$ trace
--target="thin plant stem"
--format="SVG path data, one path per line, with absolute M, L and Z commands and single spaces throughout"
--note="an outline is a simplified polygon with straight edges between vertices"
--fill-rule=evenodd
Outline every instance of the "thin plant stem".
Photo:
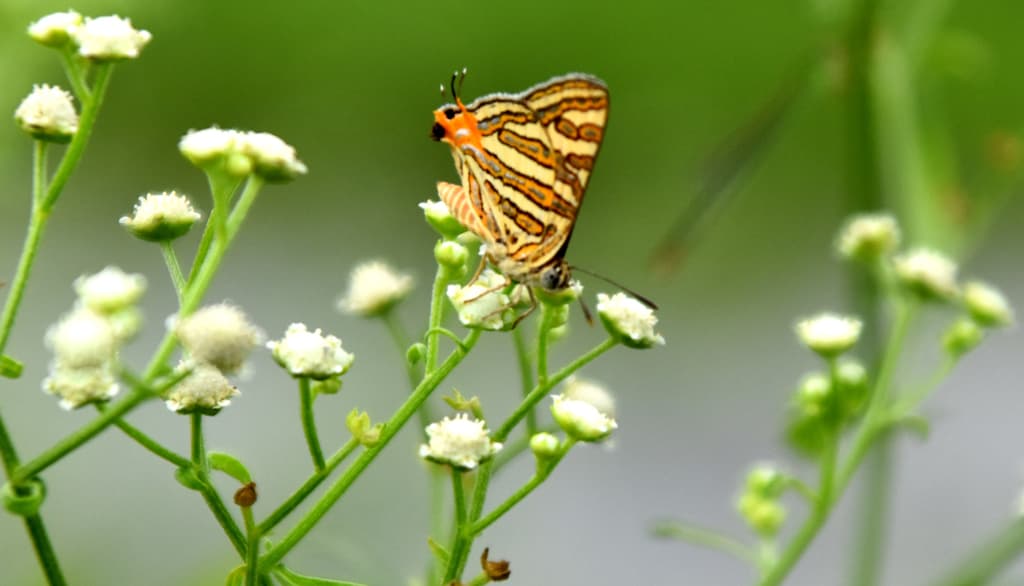
M 191 436 L 191 455 L 192 463 L 200 470 L 204 471 L 207 469 L 204 437 L 202 428 L 203 416 L 200 412 L 194 412 L 189 415 Z
M 222 528 L 240 557 L 245 559 L 247 550 L 246 538 L 232 517 L 220 496 L 210 482 L 208 476 L 204 471 L 200 471 L 202 489 L 199 490 L 214 517 Z
M 268 533 L 311 494 L 360 444 L 356 439 L 352 438 L 347 442 L 333 455 L 327 460 L 323 469 L 313 474 L 285 501 L 259 524 L 258 529 L 261 535 Z
M 114 423 L 117 427 L 147 450 L 155 455 L 179 468 L 184 468 L 188 467 L 193 463 L 189 459 L 164 446 L 137 428 L 128 423 L 122 419 L 118 419 Z M 101 404 L 97 404 L 97 409 L 102 413 L 107 408 Z
M 654 534 L 660 537 L 674 539 L 728 554 L 753 566 L 757 566 L 760 562 L 757 553 L 744 543 L 712 530 L 676 521 L 665 521 L 657 524 L 653 530 Z
M 256 526 L 251 507 L 241 507 L 241 509 L 245 528 L 248 539 L 245 559 L 246 563 L 246 575 L 245 582 L 246 586 L 256 586 L 259 582 L 258 562 L 260 534 Z
M 449 271 L 443 265 L 439 265 L 433 282 L 431 303 L 426 342 L 427 347 L 425 361 L 425 376 L 429 376 L 437 367 L 439 352 L 437 328 L 440 328 L 443 318 L 445 288 L 449 281 Z
M 175 291 L 179 306 L 181 306 L 182 296 L 187 284 L 171 242 L 163 240 L 160 244 L 160 248 L 172 282 Z
M 36 514 L 24 516 L 24 523 L 27 531 L 30 535 L 34 550 L 40 565 L 50 586 L 64 586 L 66 581 L 60 568 L 59 562 L 40 514 Z
M 542 313 L 539 327 L 537 333 L 537 385 L 545 385 L 548 377 L 548 346 L 550 335 L 552 310 L 546 305 L 542 305 Z
M 533 366 L 531 363 L 530 355 L 520 328 L 515 328 L 512 332 L 512 337 L 515 348 L 520 377 L 522 395 L 525 399 L 534 385 L 533 378 Z M 534 435 L 537 431 L 538 424 L 535 410 L 531 409 L 526 416 L 526 432 L 528 437 Z
M 322 497 L 306 514 L 293 529 L 260 558 L 260 567 L 264 569 L 273 567 L 313 529 L 337 500 L 341 498 L 371 463 L 383 450 L 443 380 L 463 359 L 479 338 L 480 330 L 471 330 L 464 342 L 464 347 L 456 347 L 444 362 L 428 374 L 415 390 L 384 426 L 378 443 L 363 452 L 328 489 Z
M 74 93 L 80 102 L 85 103 L 91 99 L 91 92 L 82 74 L 81 68 L 75 63 L 76 53 L 71 42 L 60 50 L 63 65 L 65 72 Z
M 46 181 L 48 142 L 41 140 L 34 141 L 33 165 L 33 209 L 37 209 L 41 205 L 46 189 Z
M 458 577 L 457 572 L 463 550 L 468 548 L 466 531 L 467 513 L 463 482 L 463 475 L 460 469 L 451 466 L 451 474 L 455 521 L 448 567 L 443 582 L 447 584 Z
M 980 586 L 993 583 L 995 579 L 1013 563 L 1019 559 L 1024 547 L 1024 519 L 1018 518 L 976 548 L 963 560 L 958 563 L 940 578 L 931 583 L 935 586 Z
M 410 340 L 405 330 L 402 326 L 393 308 L 385 313 L 383 319 L 404 364 L 409 384 L 410 390 L 415 388 L 421 377 L 417 367 L 407 359 L 406 352 L 410 345 Z M 420 428 L 425 429 L 433 420 L 429 404 L 425 403 L 418 412 Z
M 534 387 L 509 418 L 492 434 L 495 441 L 503 442 L 515 427 L 538 402 L 555 386 L 584 366 L 615 346 L 617 342 L 611 338 L 606 339 L 586 353 L 571 362 L 549 378 L 543 384 L 539 383 Z
M 325 462 L 315 420 L 314 405 L 314 399 L 309 377 L 299 377 L 300 415 L 305 438 L 315 471 L 322 471 L 325 467 Z

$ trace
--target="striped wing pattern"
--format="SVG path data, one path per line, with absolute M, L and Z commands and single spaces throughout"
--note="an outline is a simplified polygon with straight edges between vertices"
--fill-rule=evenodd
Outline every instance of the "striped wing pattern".
M 608 112 L 608 92 L 603 82 L 591 76 L 573 74 L 550 80 L 516 95 L 498 94 L 483 97 L 470 104 L 457 116 L 447 116 L 443 112 L 456 106 L 443 106 L 434 117 L 440 122 L 452 120 L 443 138 L 449 142 L 462 185 L 439 184 L 439 193 L 457 219 L 486 243 L 492 261 L 513 280 L 535 285 L 540 270 L 564 255 L 602 139 Z

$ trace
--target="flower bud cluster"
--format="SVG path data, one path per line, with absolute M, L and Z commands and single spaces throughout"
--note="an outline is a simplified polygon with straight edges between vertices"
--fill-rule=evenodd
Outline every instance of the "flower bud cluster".
M 293 147 L 275 135 L 268 133 L 210 127 L 205 129 L 189 131 L 179 142 L 179 150 L 192 163 L 209 173 L 224 173 L 231 177 L 241 178 L 254 175 L 271 182 L 286 182 L 306 173 L 308 168 L 299 160 Z
M 116 377 L 119 349 L 138 332 L 141 324 L 141 316 L 136 305 L 146 289 L 145 277 L 137 274 L 127 274 L 115 267 L 108 267 L 95 274 L 82 276 L 75 280 L 74 287 L 77 297 L 74 307 L 49 329 L 46 335 L 46 343 L 54 355 L 48 376 L 43 380 L 43 390 L 59 397 L 61 407 L 71 410 L 90 403 L 107 400 L 116 395 L 119 389 Z
M 758 464 L 748 474 L 744 489 L 737 501 L 737 511 L 754 531 L 762 537 L 769 538 L 776 536 L 784 523 L 786 516 L 786 510 L 780 500 L 787 485 L 787 478 L 770 464 Z
M 148 31 L 135 29 L 129 20 L 115 15 L 103 16 L 95 18 L 85 17 L 70 9 L 69 11 L 49 14 L 32 23 L 28 28 L 28 34 L 32 39 L 45 46 L 62 49 L 70 45 L 80 57 L 96 62 L 107 62 L 120 61 L 137 58 L 144 47 L 148 44 L 152 37 Z

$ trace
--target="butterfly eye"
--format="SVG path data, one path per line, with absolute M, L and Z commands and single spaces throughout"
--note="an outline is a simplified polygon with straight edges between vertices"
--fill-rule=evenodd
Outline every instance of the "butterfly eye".
M 444 113 L 447 119 L 452 119 L 456 116 L 457 112 L 454 108 L 449 108 L 444 111 Z
M 445 136 L 446 132 L 443 126 L 436 122 L 435 122 L 432 128 L 431 133 L 431 138 L 436 141 L 441 140 Z

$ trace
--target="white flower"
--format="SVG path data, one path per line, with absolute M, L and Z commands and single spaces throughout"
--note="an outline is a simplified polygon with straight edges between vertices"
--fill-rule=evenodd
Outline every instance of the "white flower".
M 974 320 L 986 327 L 1005 326 L 1012 324 L 1014 320 L 1014 312 L 1006 298 L 996 288 L 981 282 L 973 281 L 965 284 L 963 300 L 966 307 Z
M 462 233 L 467 229 L 453 216 L 446 204 L 442 201 L 427 200 L 418 204 L 423 211 L 426 220 L 438 233 L 447 238 L 454 238 Z
M 369 261 L 356 266 L 350 273 L 348 293 L 338 301 L 338 308 L 343 312 L 368 317 L 372 317 L 382 315 L 407 296 L 413 285 L 412 276 L 395 271 L 385 263 L 378 261 Z
M 426 427 L 429 443 L 421 445 L 419 452 L 420 456 L 429 460 L 450 465 L 464 469 L 474 469 L 481 462 L 496 454 L 502 447 L 502 443 L 494 442 L 489 438 L 485 422 L 481 420 L 470 419 L 467 414 L 463 413 L 452 418 L 446 417 L 441 421 L 433 423 Z
M 564 395 L 553 395 L 552 414 L 556 422 L 567 435 L 579 441 L 590 442 L 597 442 L 607 437 L 617 426 L 616 421 L 599 410 L 592 404 L 586 401 L 569 398 Z
M 287 329 L 284 337 L 279 341 L 269 341 L 266 345 L 272 352 L 275 360 L 293 376 L 300 377 L 308 377 L 320 380 L 343 374 L 348 370 L 355 357 L 343 349 L 341 340 L 332 335 L 323 336 L 320 329 L 310 332 L 305 324 L 293 323 Z
M 562 395 L 569 399 L 583 401 L 591 404 L 601 412 L 609 417 L 614 418 L 616 414 L 615 401 L 614 396 L 604 387 L 592 381 L 574 376 L 569 377 L 564 384 Z
M 467 327 L 479 328 L 491 330 L 500 330 L 511 324 L 514 317 L 512 310 L 513 300 L 504 292 L 502 287 L 507 281 L 505 277 L 488 268 L 473 282 L 465 287 L 455 284 L 448 285 L 446 293 L 457 312 L 460 322 Z
M 294 148 L 275 135 L 264 132 L 245 132 L 239 134 L 238 147 L 241 153 L 249 157 L 253 162 L 255 173 L 270 181 L 288 181 L 307 172 L 307 167 L 298 159 Z
M 232 398 L 241 394 L 216 367 L 203 363 L 193 364 L 183 363 L 178 366 L 178 372 L 191 368 L 191 373 L 170 389 L 164 398 L 166 406 L 171 410 L 180 413 L 189 413 L 197 411 L 207 415 L 214 414 L 224 407 L 230 404 Z
M 175 332 L 184 347 L 194 360 L 211 364 L 227 375 L 237 372 L 262 336 L 260 331 L 250 323 L 242 310 L 230 304 L 222 303 L 201 308 L 194 313 L 180 320 L 175 327 Z
M 60 406 L 68 411 L 90 403 L 108 400 L 118 393 L 119 387 L 114 376 L 110 362 L 97 366 L 72 367 L 58 362 L 51 367 L 50 375 L 42 382 L 43 391 L 60 397 Z
M 796 332 L 802 343 L 822 356 L 829 357 L 836 356 L 848 350 L 858 341 L 862 327 L 862 322 L 856 318 L 829 313 L 822 313 L 816 316 L 799 321 L 796 325 Z
M 54 47 L 61 47 L 68 43 L 73 33 L 82 23 L 82 15 L 72 10 L 49 14 L 32 23 L 28 28 L 28 33 L 31 38 L 44 45 Z
M 109 314 L 119 311 L 135 304 L 141 297 L 146 289 L 146 278 L 140 274 L 126 274 L 119 267 L 109 266 L 96 274 L 79 276 L 74 282 L 73 286 L 80 300 L 84 306 L 100 314 Z
M 200 130 L 189 130 L 179 141 L 179 150 L 191 162 L 197 166 L 202 167 L 209 163 L 220 159 L 236 151 L 236 145 L 241 133 L 235 130 L 223 129 L 216 127 L 211 127 Z
M 90 59 L 102 61 L 130 59 L 137 58 L 141 49 L 151 40 L 151 34 L 146 30 L 137 30 L 131 25 L 130 20 L 115 16 L 104 16 L 97 18 L 86 18 L 83 25 L 72 30 L 71 34 L 78 45 L 78 51 L 81 56 Z
M 950 259 L 944 255 L 935 251 L 924 248 L 920 248 L 900 255 L 894 259 L 894 266 L 896 274 L 907 287 L 916 293 L 926 298 L 948 299 L 956 296 L 958 292 L 956 280 L 957 265 Z
M 653 330 L 658 321 L 652 309 L 638 300 L 623 293 L 619 292 L 610 297 L 603 293 L 598 293 L 597 311 L 610 335 L 626 346 L 634 348 L 648 348 L 654 345 L 664 345 L 665 339 Z
M 46 334 L 46 344 L 53 351 L 57 364 L 70 369 L 93 368 L 108 364 L 115 358 L 119 344 L 114 328 L 105 317 L 84 307 L 80 307 L 63 316 L 60 321 L 51 327 Z
M 900 232 L 897 220 L 889 213 L 874 213 L 872 214 L 859 214 L 850 218 L 839 233 L 836 246 L 841 255 L 848 258 L 853 258 L 869 262 L 892 252 L 899 245 L 900 237 Z
M 45 84 L 33 86 L 33 91 L 21 102 L 15 112 L 15 119 L 24 131 L 39 139 L 57 142 L 67 142 L 78 130 L 79 119 L 73 104 L 71 95 L 60 87 Z
M 131 216 L 120 217 L 119 223 L 140 239 L 153 242 L 170 241 L 187 233 L 194 223 L 201 219 L 201 214 L 195 211 L 187 197 L 173 192 L 151 193 L 139 198 Z

